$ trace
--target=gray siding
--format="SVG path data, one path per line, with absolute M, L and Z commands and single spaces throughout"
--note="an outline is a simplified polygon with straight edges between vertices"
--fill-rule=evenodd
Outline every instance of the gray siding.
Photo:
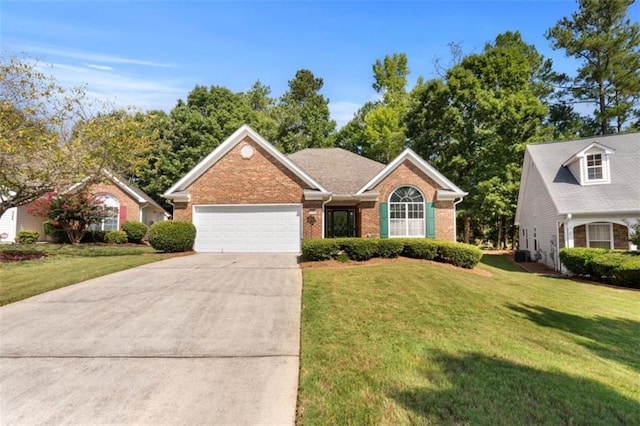
M 534 260 L 536 256 L 534 234 L 537 241 L 537 255 L 540 261 L 554 268 L 557 249 L 557 210 L 546 187 L 539 171 L 533 163 L 527 151 L 525 158 L 523 169 L 527 168 L 527 182 L 521 182 L 520 194 L 522 198 L 519 202 L 519 227 L 520 249 L 527 249 L 525 235 L 528 235 L 528 248 Z

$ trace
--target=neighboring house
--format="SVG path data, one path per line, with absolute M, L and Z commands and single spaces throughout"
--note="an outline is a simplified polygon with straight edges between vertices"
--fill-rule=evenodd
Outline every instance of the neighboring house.
M 528 145 L 525 154 L 516 214 L 515 224 L 519 229 L 519 249 L 530 251 L 532 257 L 560 271 L 558 249 L 565 247 L 597 247 L 611 249 L 633 249 L 628 240 L 640 218 L 640 133 L 630 133 L 569 141 Z
M 101 196 L 106 205 L 112 208 L 116 213 L 113 217 L 103 220 L 101 224 L 93 225 L 91 229 L 108 230 L 119 230 L 124 221 L 138 221 L 150 225 L 155 222 L 165 220 L 169 214 L 156 202 L 141 190 L 126 183 L 112 174 L 106 172 L 107 181 L 90 186 L 90 193 Z M 22 230 L 34 230 L 39 232 L 41 241 L 46 241 L 46 236 L 43 228 L 44 218 L 35 216 L 28 213 L 29 205 L 11 208 L 0 217 L 0 242 L 14 242 L 18 232 Z
M 385 165 L 337 148 L 303 150 L 287 157 L 245 124 L 162 195 L 174 204 L 174 219 L 194 222 L 197 230 L 195 250 L 205 252 L 299 252 L 301 239 L 340 237 L 428 237 L 455 241 L 455 206 L 466 194 L 408 148 L 389 164 Z

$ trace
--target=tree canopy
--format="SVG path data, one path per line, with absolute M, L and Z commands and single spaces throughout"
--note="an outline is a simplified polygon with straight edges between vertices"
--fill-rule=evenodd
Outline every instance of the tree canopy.
M 27 204 L 49 192 L 65 190 L 81 181 L 90 182 L 102 179 L 104 168 L 119 174 L 132 174 L 146 159 L 145 155 L 149 145 L 150 135 L 144 128 L 146 121 L 125 110 L 112 111 L 105 108 L 95 113 L 96 104 L 88 100 L 83 90 L 78 88 L 66 89 L 38 69 L 38 64 L 13 57 L 1 59 L 0 66 L 0 215 L 10 208 Z
M 553 49 L 564 49 L 567 56 L 573 57 L 579 60 L 581 64 L 575 76 L 567 77 L 563 92 L 573 102 L 591 104 L 595 106 L 594 116 L 598 124 L 598 133 L 603 134 L 622 131 L 634 118 L 640 117 L 640 33 L 640 24 L 631 22 L 627 15 L 629 7 L 635 0 L 578 0 L 578 10 L 569 17 L 564 17 L 544 34 L 552 43 Z

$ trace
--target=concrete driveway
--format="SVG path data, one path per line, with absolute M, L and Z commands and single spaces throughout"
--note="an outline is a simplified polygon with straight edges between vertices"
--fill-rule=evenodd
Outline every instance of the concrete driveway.
M 8 424 L 294 424 L 299 362 L 299 339 L 302 277 L 294 255 L 197 254 L 162 261 L 70 286 L 0 308 L 0 423 Z

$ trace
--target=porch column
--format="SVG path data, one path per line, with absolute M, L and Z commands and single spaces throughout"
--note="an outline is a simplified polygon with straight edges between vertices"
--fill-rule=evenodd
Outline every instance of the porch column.
M 568 219 L 564 224 L 565 242 L 565 247 L 569 248 L 573 248 L 574 246 L 574 230 L 575 226 L 572 220 Z

